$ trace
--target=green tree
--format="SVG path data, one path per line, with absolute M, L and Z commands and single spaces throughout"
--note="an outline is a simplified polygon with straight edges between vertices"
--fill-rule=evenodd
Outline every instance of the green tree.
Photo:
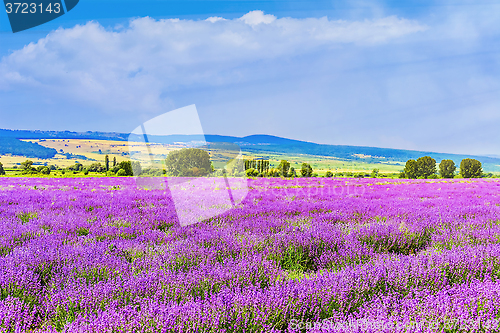
M 325 177 L 329 178 L 333 177 L 333 173 L 331 171 L 327 171 L 325 175 Z
M 46 166 L 40 166 L 42 167 L 38 167 L 37 170 L 38 173 L 46 175 L 49 175 L 51 172 L 50 168 Z
M 247 177 L 255 177 L 259 174 L 258 170 L 257 170 L 253 168 L 250 168 L 245 171 Z
M 290 163 L 286 160 L 281 160 L 280 164 L 278 165 L 278 169 L 279 169 L 281 174 L 286 177 L 287 175 L 288 177 L 288 172 L 290 168 Z
M 403 172 L 406 178 L 411 179 L 416 179 L 418 176 L 418 172 L 417 161 L 411 159 L 407 161 Z
M 288 174 L 288 177 L 295 177 L 297 176 L 296 171 L 294 167 L 291 167 Z
M 105 157 L 105 170 L 108 171 L 109 171 L 109 157 L 107 154 Z
M 133 164 L 129 161 L 123 161 L 119 163 L 119 166 L 120 170 L 124 170 L 126 176 L 132 176 L 134 175 L 132 165 Z M 118 171 L 119 173 L 119 170 Z
M 422 177 L 426 179 L 430 176 L 436 173 L 436 160 L 429 156 L 425 156 L 417 159 L 417 173 L 418 177 Z
M 115 174 L 118 176 L 127 176 L 127 172 L 123 169 L 119 169 L 117 173 Z
M 0 161 L 0 175 L 5 175 L 5 171 L 3 167 L 3 165 Z
M 113 157 L 113 167 L 116 167 L 117 163 L 117 161 L 116 157 L 117 156 Z
M 453 160 L 442 160 L 439 165 L 439 172 L 442 178 L 453 178 L 456 168 L 455 164 Z
M 33 166 L 32 168 L 33 162 L 34 161 L 27 160 L 23 162 L 22 161 L 21 165 L 23 169 L 23 173 L 36 173 L 36 170 Z
M 306 163 L 303 163 L 300 171 L 303 178 L 304 177 L 311 177 L 313 174 L 313 170 L 310 164 Z
M 482 166 L 480 161 L 473 159 L 468 158 L 462 160 L 460 166 L 460 175 L 464 178 L 477 178 L 481 177 L 482 173 Z
M 201 149 L 193 148 L 187 148 L 179 150 L 173 151 L 169 153 L 165 161 L 166 169 L 168 174 L 174 176 L 190 176 L 194 170 L 192 169 L 196 167 L 196 173 L 201 176 L 205 176 L 210 172 L 211 168 L 210 156 L 207 152 Z
M 282 175 L 280 170 L 275 168 L 272 168 L 268 170 L 268 176 L 273 177 L 281 177 L 281 175 Z
M 379 169 L 376 168 L 372 170 L 371 177 L 373 178 L 377 178 L 379 174 Z
M 82 171 L 84 167 L 83 166 L 81 163 L 76 163 L 72 166 L 70 166 L 69 165 L 68 170 L 73 171 Z
M 132 162 L 132 168 L 133 174 L 134 176 L 138 176 L 142 174 L 142 168 L 140 162 L 136 161 Z
M 93 163 L 86 169 L 91 172 L 97 172 L 102 173 L 100 172 L 106 171 L 106 168 L 104 167 L 99 163 Z M 109 163 L 108 166 L 109 168 Z

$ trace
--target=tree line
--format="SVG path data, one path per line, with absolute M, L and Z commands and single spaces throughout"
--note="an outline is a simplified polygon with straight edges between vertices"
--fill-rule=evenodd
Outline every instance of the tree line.
M 301 167 L 298 171 L 293 167 L 291 165 L 289 161 L 285 160 L 281 160 L 277 167 L 272 167 L 269 160 L 244 160 L 245 168 L 245 175 L 249 177 L 296 177 L 300 175 L 302 177 L 310 177 L 314 176 L 313 169 L 309 163 L 303 163 Z
M 417 179 L 436 179 L 440 177 L 443 178 L 454 178 L 456 173 L 457 168 L 453 160 L 446 159 L 441 161 L 439 165 L 439 172 L 436 167 L 436 160 L 429 156 L 425 156 L 417 159 L 418 160 L 411 159 L 406 162 L 404 170 L 400 173 L 400 178 Z M 475 159 L 466 158 L 461 161 L 459 172 L 460 177 L 465 178 L 479 178 L 483 176 L 482 163 Z

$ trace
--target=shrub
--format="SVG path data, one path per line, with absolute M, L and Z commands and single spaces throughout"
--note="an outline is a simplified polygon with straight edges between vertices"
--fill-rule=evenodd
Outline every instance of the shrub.
M 297 176 L 296 171 L 294 167 L 291 167 L 288 174 L 288 177 L 295 177 Z
M 482 166 L 480 161 L 473 159 L 468 158 L 463 160 L 462 159 L 460 166 L 460 175 L 464 178 L 477 178 L 481 177 L 482 173 Z
M 5 175 L 5 170 L 3 169 L 3 165 L 0 161 L 0 175 Z
M 127 172 L 123 169 L 119 169 L 117 173 L 115 174 L 118 176 L 127 176 Z
M 327 171 L 325 175 L 325 177 L 329 177 L 327 178 L 333 177 L 333 173 L 331 171 Z
M 250 168 L 245 171 L 247 177 L 254 177 L 258 175 L 259 173 L 256 169 L 252 168 Z

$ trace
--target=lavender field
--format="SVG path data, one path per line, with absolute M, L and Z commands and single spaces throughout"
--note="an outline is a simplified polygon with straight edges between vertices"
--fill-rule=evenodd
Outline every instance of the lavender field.
M 427 332 L 500 331 L 500 182 L 493 180 L 403 180 L 319 178 L 248 180 L 250 191 L 241 205 L 219 216 L 185 228 L 178 225 L 172 201 L 162 190 L 138 190 L 133 179 L 118 178 L 47 179 L 3 178 L 0 183 L 0 332 L 306 332 L 321 331 L 344 332 Z

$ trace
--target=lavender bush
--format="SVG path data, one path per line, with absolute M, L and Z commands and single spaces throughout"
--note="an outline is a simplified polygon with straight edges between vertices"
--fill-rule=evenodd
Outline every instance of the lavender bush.
M 168 191 L 138 189 L 130 178 L 41 179 L 5 178 L 0 181 L 0 332 L 308 332 L 328 330 L 338 332 L 419 332 L 500 331 L 500 183 L 494 180 L 440 180 L 320 179 L 266 179 L 248 180 L 249 192 L 245 200 L 233 210 L 191 226 L 180 227 Z

